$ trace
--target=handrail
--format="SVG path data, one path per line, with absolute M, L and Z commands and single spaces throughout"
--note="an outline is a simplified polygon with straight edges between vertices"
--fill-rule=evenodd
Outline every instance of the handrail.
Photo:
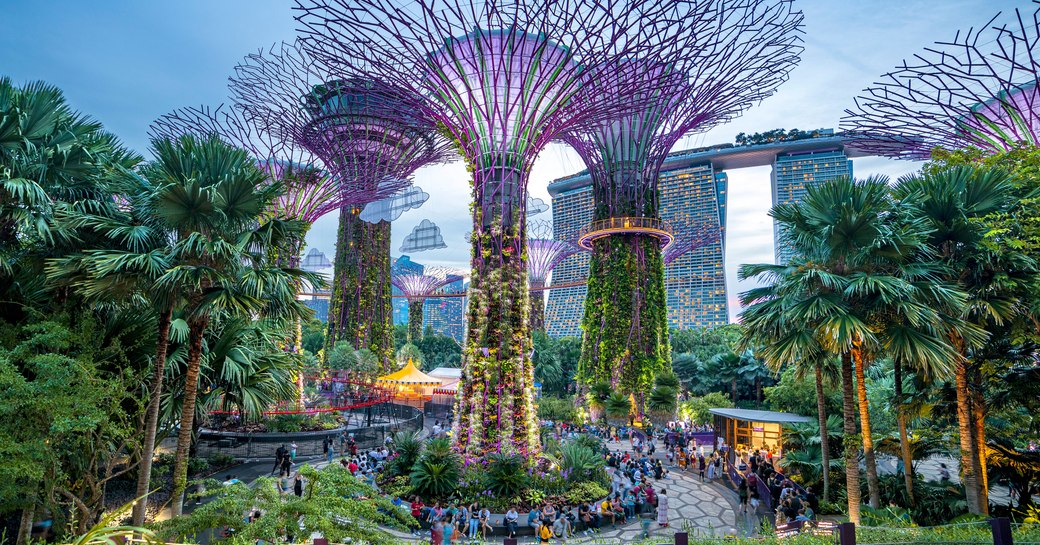
M 587 250 L 592 250 L 592 241 L 615 234 L 629 234 L 651 236 L 660 239 L 662 249 L 666 248 L 674 242 L 675 238 L 673 228 L 662 219 L 649 217 L 613 217 L 594 221 L 580 230 L 578 240 L 578 245 Z

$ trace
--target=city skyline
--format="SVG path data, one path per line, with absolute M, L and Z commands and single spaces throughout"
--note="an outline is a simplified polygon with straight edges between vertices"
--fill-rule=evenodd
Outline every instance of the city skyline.
M 20 1 L 4 8 L 20 24 L 0 38 L 0 64 L 16 82 L 44 80 L 63 88 L 73 106 L 96 118 L 141 153 L 147 154 L 147 126 L 158 116 L 179 107 L 227 103 L 226 79 L 242 55 L 295 36 L 289 3 L 273 1 L 212 3 L 197 1 L 164 6 L 123 2 L 92 6 L 66 0 L 45 5 Z M 855 95 L 895 65 L 937 40 L 951 39 L 955 28 L 984 23 L 999 10 L 1007 12 L 1023 2 L 948 2 L 938 11 L 928 2 L 873 2 L 868 5 L 799 0 L 798 7 L 806 14 L 805 50 L 802 63 L 779 92 L 735 121 L 678 143 L 675 150 L 731 141 L 738 132 L 759 132 L 774 129 L 835 127 Z M 772 221 L 766 214 L 771 204 L 768 166 L 731 173 L 725 262 L 731 321 L 739 310 L 735 297 L 752 284 L 736 282 L 735 270 L 742 263 L 773 261 Z M 467 266 L 469 249 L 462 236 L 469 229 L 468 190 L 464 165 L 457 163 L 420 170 L 414 178 L 432 197 L 423 207 L 404 213 L 398 226 L 413 225 L 426 216 L 442 227 L 449 247 L 422 254 L 423 261 L 432 265 Z M 583 170 L 577 155 L 561 145 L 554 145 L 541 154 L 533 169 L 531 196 L 546 199 L 548 181 Z M 856 175 L 885 174 L 895 177 L 915 170 L 919 164 L 866 157 L 852 160 Z M 316 222 L 307 243 L 330 255 L 334 250 L 336 218 L 333 213 Z M 29 57 L 19 45 L 31 37 L 51 37 Z M 409 230 L 402 227 L 393 230 L 392 246 L 397 249 Z M 85 35 L 91 25 L 107 25 L 111 32 Z

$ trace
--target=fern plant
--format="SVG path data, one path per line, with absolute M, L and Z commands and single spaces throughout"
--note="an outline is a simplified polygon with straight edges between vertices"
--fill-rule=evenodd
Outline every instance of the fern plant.
M 520 456 L 497 453 L 490 456 L 486 471 L 485 481 L 488 489 L 492 491 L 497 497 L 511 497 L 518 494 L 528 486 L 529 476 L 525 468 L 525 462 Z

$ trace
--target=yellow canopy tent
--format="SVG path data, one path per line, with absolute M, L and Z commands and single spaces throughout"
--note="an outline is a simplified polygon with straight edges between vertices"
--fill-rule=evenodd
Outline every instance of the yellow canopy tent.
M 397 395 L 406 398 L 425 398 L 431 395 L 434 388 L 441 385 L 441 381 L 425 374 L 415 367 L 410 358 L 401 369 L 393 373 L 377 378 L 377 383 L 392 387 L 396 390 Z

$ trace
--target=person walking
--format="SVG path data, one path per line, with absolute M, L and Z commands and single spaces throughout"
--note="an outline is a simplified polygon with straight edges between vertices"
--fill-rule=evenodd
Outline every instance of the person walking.
M 298 497 L 302 497 L 303 493 L 303 480 L 299 472 L 297 472 L 294 481 L 293 486 L 293 490 L 294 494 Z
M 275 462 L 274 466 L 271 471 L 271 475 L 275 475 L 280 468 L 282 464 L 282 459 L 285 454 L 285 447 L 283 443 L 276 449 L 275 454 Z
M 660 526 L 665 527 L 669 526 L 668 519 L 668 498 L 665 488 L 661 488 L 657 495 L 657 521 Z
M 291 462 L 295 463 L 296 458 L 298 449 L 298 447 L 294 440 L 290 445 L 289 454 Z
M 741 478 L 738 487 L 739 509 L 742 514 L 747 514 L 749 491 L 748 484 L 746 479 Z

